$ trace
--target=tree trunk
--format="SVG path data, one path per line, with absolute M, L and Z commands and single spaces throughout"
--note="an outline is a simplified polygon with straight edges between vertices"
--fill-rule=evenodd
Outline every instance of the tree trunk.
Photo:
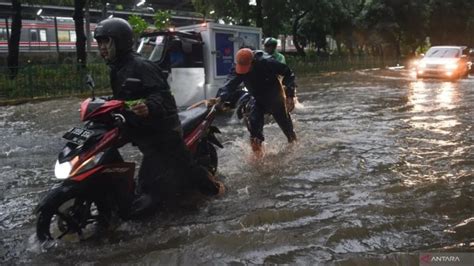
M 342 56 L 342 50 L 341 41 L 336 38 L 335 39 L 336 44 L 338 55 L 338 56 Z
M 349 54 L 351 58 L 354 57 L 355 54 L 354 49 L 354 43 L 352 33 L 351 31 L 347 32 L 346 31 L 345 38 L 345 43 L 349 51 Z
M 281 52 L 285 53 L 286 51 L 286 45 L 287 35 L 285 34 L 284 33 L 283 38 L 281 41 Z
M 90 27 L 90 21 L 89 2 L 91 1 L 87 0 L 86 0 L 85 5 L 85 20 L 86 28 L 85 26 L 86 31 L 86 35 L 87 41 L 86 45 L 87 51 L 89 54 L 91 51 L 91 43 L 92 39 Z
M 396 52 L 397 62 L 399 62 L 401 58 L 401 35 L 402 35 L 400 31 L 396 40 L 396 45 L 395 43 L 396 47 L 394 48 L 396 48 Z
M 75 22 L 76 40 L 76 46 L 77 62 L 80 67 L 85 67 L 87 54 L 86 53 L 86 38 L 84 30 L 84 11 L 83 11 L 85 4 L 85 0 L 74 0 L 74 13 L 73 18 Z
M 7 62 L 10 72 L 10 79 L 14 79 L 18 72 L 18 67 L 20 40 L 22 24 L 21 4 L 21 0 L 12 0 L 12 12 L 13 10 L 11 29 L 11 34 L 8 43 L 8 53 Z
M 102 12 L 101 17 L 102 15 L 102 20 L 107 18 L 107 0 L 101 0 L 102 6 Z
M 300 20 L 308 13 L 308 11 L 304 11 L 303 13 L 297 16 L 293 22 L 292 28 L 293 36 L 293 42 L 294 44 L 298 54 L 304 57 L 306 55 L 304 49 L 305 48 L 301 46 L 299 38 L 298 29 L 300 25 L 299 24 Z
M 256 27 L 263 28 L 263 22 L 262 5 L 262 1 L 264 0 L 256 0 Z

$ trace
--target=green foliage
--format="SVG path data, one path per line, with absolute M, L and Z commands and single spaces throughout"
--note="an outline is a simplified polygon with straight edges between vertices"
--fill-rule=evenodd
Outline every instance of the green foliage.
M 8 77 L 6 68 L 0 68 L 0 97 L 6 100 L 24 98 L 47 97 L 52 97 L 64 95 L 72 95 L 87 92 L 87 88 L 85 84 L 85 75 L 88 73 L 92 74 L 96 83 L 96 88 L 103 91 L 108 89 L 110 86 L 107 66 L 102 63 L 96 64 L 88 64 L 86 69 L 80 68 L 75 64 L 47 65 L 27 65 L 19 68 L 17 78 L 11 81 Z
M 431 14 L 431 18 L 429 25 L 430 36 L 432 44 L 463 44 L 471 46 L 474 46 L 474 1 L 470 0 L 430 0 Z
M 144 19 L 137 15 L 131 15 L 133 16 L 129 16 L 128 21 L 132 27 L 135 37 L 137 37 L 141 35 L 148 27 L 148 24 Z
M 427 29 L 429 17 L 429 0 L 412 1 L 408 0 L 393 1 L 389 0 L 375 0 L 367 7 L 367 13 L 365 17 L 370 32 L 373 36 L 377 36 L 377 39 L 371 39 L 381 45 L 388 43 L 392 44 L 395 48 L 399 57 L 402 53 L 414 53 L 416 49 L 424 44 L 427 34 Z
M 211 11 L 216 12 L 211 16 L 217 19 L 222 19 L 224 22 L 229 23 L 241 25 L 250 25 L 254 24 L 254 20 L 252 18 L 251 12 L 253 12 L 253 8 L 250 7 L 248 0 L 196 0 L 192 0 L 193 4 L 198 12 L 202 13 L 204 17 L 209 17 Z
M 160 10 L 156 12 L 153 17 L 154 21 L 154 26 L 155 26 L 157 30 L 164 30 L 170 27 L 171 25 L 171 15 L 170 11 L 164 10 Z
M 331 36 L 336 42 L 338 54 L 348 53 L 352 56 L 359 54 L 371 54 L 400 56 L 412 54 L 424 49 L 429 45 L 428 40 L 433 44 L 448 44 L 474 46 L 474 1 L 470 0 L 316 0 L 312 1 L 304 0 L 261 0 L 262 6 L 261 15 L 263 19 L 262 29 L 265 36 L 276 36 L 280 34 L 298 35 L 297 40 L 298 44 L 324 51 L 327 47 L 326 36 Z M 196 10 L 209 17 L 209 12 L 213 10 L 213 18 L 222 20 L 227 23 L 255 26 L 259 18 L 258 7 L 248 5 L 248 1 L 240 0 L 192 0 Z

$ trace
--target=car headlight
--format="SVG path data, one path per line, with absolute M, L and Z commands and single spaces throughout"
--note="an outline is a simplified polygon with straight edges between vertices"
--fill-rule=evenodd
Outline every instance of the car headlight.
M 426 68 L 426 62 L 422 62 L 424 61 L 420 62 L 419 61 L 418 67 L 422 69 Z
M 457 68 L 458 67 L 457 63 L 453 62 L 449 62 L 451 63 L 447 63 L 445 66 L 445 68 L 449 70 L 453 70 Z
M 58 162 L 60 161 L 56 161 L 55 168 L 55 174 L 56 178 L 61 179 L 67 179 L 72 169 L 72 165 L 69 161 L 61 163 Z

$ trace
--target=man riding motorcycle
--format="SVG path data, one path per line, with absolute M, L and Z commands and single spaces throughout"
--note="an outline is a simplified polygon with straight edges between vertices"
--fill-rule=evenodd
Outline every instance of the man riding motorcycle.
M 130 24 L 125 20 L 118 18 L 110 18 L 100 22 L 95 29 L 94 37 L 98 43 L 100 54 L 105 60 L 110 69 L 110 80 L 114 98 L 122 100 L 134 100 L 141 99 L 125 114 L 127 123 L 124 129 L 126 134 L 144 155 L 138 176 L 138 192 L 140 196 L 135 200 L 132 206 L 132 215 L 140 215 L 155 207 L 157 203 L 175 198 L 183 188 L 197 187 L 201 193 L 208 195 L 216 195 L 224 193 L 224 185 L 220 182 L 205 169 L 197 164 L 193 159 L 182 138 L 182 130 L 177 112 L 175 100 L 171 93 L 170 88 L 161 70 L 157 65 L 133 52 L 133 33 Z M 127 79 L 135 79 L 136 82 L 131 85 L 127 83 Z
M 231 71 L 223 87 L 218 90 L 217 98 L 210 101 L 224 102 L 228 102 L 243 81 L 251 96 L 247 104 L 249 110 L 249 114 L 247 127 L 250 133 L 250 141 L 253 152 L 259 157 L 263 156 L 262 143 L 264 140 L 263 130 L 264 122 L 264 114 L 271 114 L 287 138 L 289 143 L 296 141 L 296 136 L 290 114 L 294 107 L 295 87 L 295 78 L 294 74 L 288 66 L 271 58 L 262 51 L 253 51 L 247 48 L 243 48 L 238 51 L 236 55 L 236 66 Z M 284 90 L 279 80 L 279 76 L 284 76 L 282 81 L 286 88 Z
M 281 63 L 286 64 L 286 60 L 284 55 L 278 52 L 276 48 L 277 48 L 277 39 L 276 39 L 272 37 L 269 37 L 264 40 L 264 48 L 265 52 L 272 56 L 274 59 Z

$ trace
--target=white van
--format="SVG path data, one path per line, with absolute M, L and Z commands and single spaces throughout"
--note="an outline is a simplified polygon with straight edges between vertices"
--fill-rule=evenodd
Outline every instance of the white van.
M 163 70 L 168 73 L 168 81 L 179 107 L 185 107 L 204 99 L 215 97 L 217 91 L 223 84 L 234 62 L 235 55 L 239 48 L 246 47 L 253 49 L 261 49 L 262 32 L 260 28 L 241 26 L 225 25 L 210 22 L 206 23 L 180 27 L 174 31 L 146 33 L 141 40 L 137 52 L 158 63 Z

